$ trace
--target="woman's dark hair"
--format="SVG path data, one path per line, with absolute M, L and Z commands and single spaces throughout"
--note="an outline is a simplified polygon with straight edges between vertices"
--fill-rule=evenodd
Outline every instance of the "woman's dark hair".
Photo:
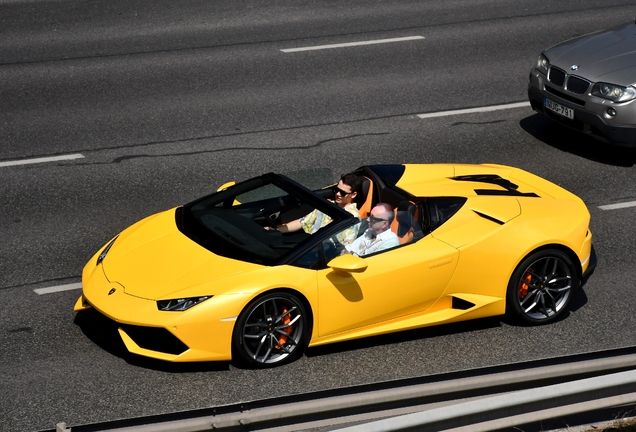
M 347 173 L 349 174 L 343 174 L 340 179 L 343 183 L 351 187 L 351 192 L 355 192 L 359 193 L 361 190 L 362 182 L 358 175 L 351 173 Z

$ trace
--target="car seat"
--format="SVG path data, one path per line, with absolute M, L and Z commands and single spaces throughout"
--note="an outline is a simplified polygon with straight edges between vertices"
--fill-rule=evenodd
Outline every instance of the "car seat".
M 371 210 L 372 206 L 373 190 L 373 184 L 372 180 L 365 176 L 360 176 L 361 182 L 361 189 L 354 200 L 357 205 L 361 220 L 362 219 L 366 218 Z
M 395 212 L 396 214 L 393 222 L 391 226 L 392 231 L 397 235 L 401 244 L 405 244 L 416 241 L 423 237 L 423 233 L 419 221 L 420 214 L 419 207 L 414 203 L 410 201 L 402 201 L 397 205 Z

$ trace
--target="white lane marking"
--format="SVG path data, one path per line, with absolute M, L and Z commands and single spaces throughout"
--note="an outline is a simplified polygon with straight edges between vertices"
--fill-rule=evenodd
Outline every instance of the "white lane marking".
M 493 111 L 500 110 L 511 109 L 530 106 L 530 102 L 520 102 L 514 103 L 501 105 L 480 107 L 465 109 L 445 111 L 430 113 L 423 114 L 419 114 L 416 116 L 422 119 L 458 115 L 476 113 L 480 113 Z
M 599 209 L 604 210 L 611 210 L 625 208 L 632 207 L 636 207 L 636 201 L 632 201 L 630 202 L 626 202 L 614 204 L 598 206 Z
M 63 285 L 44 288 L 33 289 L 35 290 L 33 291 L 40 295 L 52 293 L 78 289 L 82 288 L 82 283 L 72 283 L 74 284 Z
M 80 159 L 85 157 L 81 154 L 72 154 L 68 155 L 49 157 L 36 158 L 11 161 L 0 162 L 0 167 L 22 165 L 40 163 L 68 160 Z
M 398 42 L 422 39 L 426 38 L 422 36 L 411 36 L 409 37 L 405 37 L 386 39 L 363 41 L 346 43 L 334 44 L 315 46 L 284 49 L 279 50 L 286 53 L 294 52 L 316 50 L 329 49 L 347 47 L 366 45 L 379 44 Z

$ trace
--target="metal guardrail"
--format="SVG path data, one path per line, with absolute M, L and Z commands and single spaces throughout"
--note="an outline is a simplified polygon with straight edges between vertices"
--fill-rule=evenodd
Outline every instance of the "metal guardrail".
M 274 430 L 282 432 L 329 426 L 331 430 L 341 425 L 343 432 L 374 431 L 441 431 L 445 430 L 478 432 L 497 429 L 604 408 L 636 403 L 636 346 L 615 350 L 536 361 L 353 387 L 267 400 L 248 402 L 185 412 L 70 427 L 63 423 L 57 425 L 56 432 L 148 432 L 259 431 Z
M 544 420 L 550 418 L 636 402 L 636 369 L 623 372 L 554 385 L 523 390 L 415 413 L 336 430 L 340 432 L 408 431 L 429 432 L 444 431 L 468 426 L 471 432 L 488 431 L 505 427 L 517 426 L 531 421 Z

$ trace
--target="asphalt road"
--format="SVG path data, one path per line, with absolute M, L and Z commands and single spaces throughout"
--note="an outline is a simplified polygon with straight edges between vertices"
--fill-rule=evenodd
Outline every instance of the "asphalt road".
M 418 114 L 524 102 L 528 72 L 542 49 L 573 36 L 620 24 L 636 16 L 636 6 L 627 1 L 538 2 L 514 0 L 257 2 L 231 1 L 97 1 L 0 1 L 0 431 L 41 431 L 63 420 L 70 426 L 129 417 L 178 411 L 333 388 L 635 345 L 634 283 L 636 207 L 602 211 L 598 206 L 636 200 L 634 154 L 576 135 L 534 114 L 529 106 L 421 119 Z M 280 368 L 262 371 L 242 370 L 228 364 L 169 365 L 128 357 L 115 346 L 88 337 L 74 321 L 73 308 L 79 289 L 39 295 L 33 289 L 77 283 L 84 263 L 114 234 L 142 217 L 181 204 L 216 189 L 222 183 L 272 171 L 288 174 L 316 188 L 363 164 L 403 163 L 499 163 L 521 167 L 559 184 L 580 196 L 589 206 L 599 267 L 583 291 L 576 294 L 566 318 L 548 326 L 533 328 L 515 327 L 497 318 L 402 333 L 310 350 L 300 360 Z M 416 36 L 421 38 L 398 42 L 291 52 L 281 50 Z M 28 159 L 81 154 L 76 159 L 17 165 L 5 164 Z

